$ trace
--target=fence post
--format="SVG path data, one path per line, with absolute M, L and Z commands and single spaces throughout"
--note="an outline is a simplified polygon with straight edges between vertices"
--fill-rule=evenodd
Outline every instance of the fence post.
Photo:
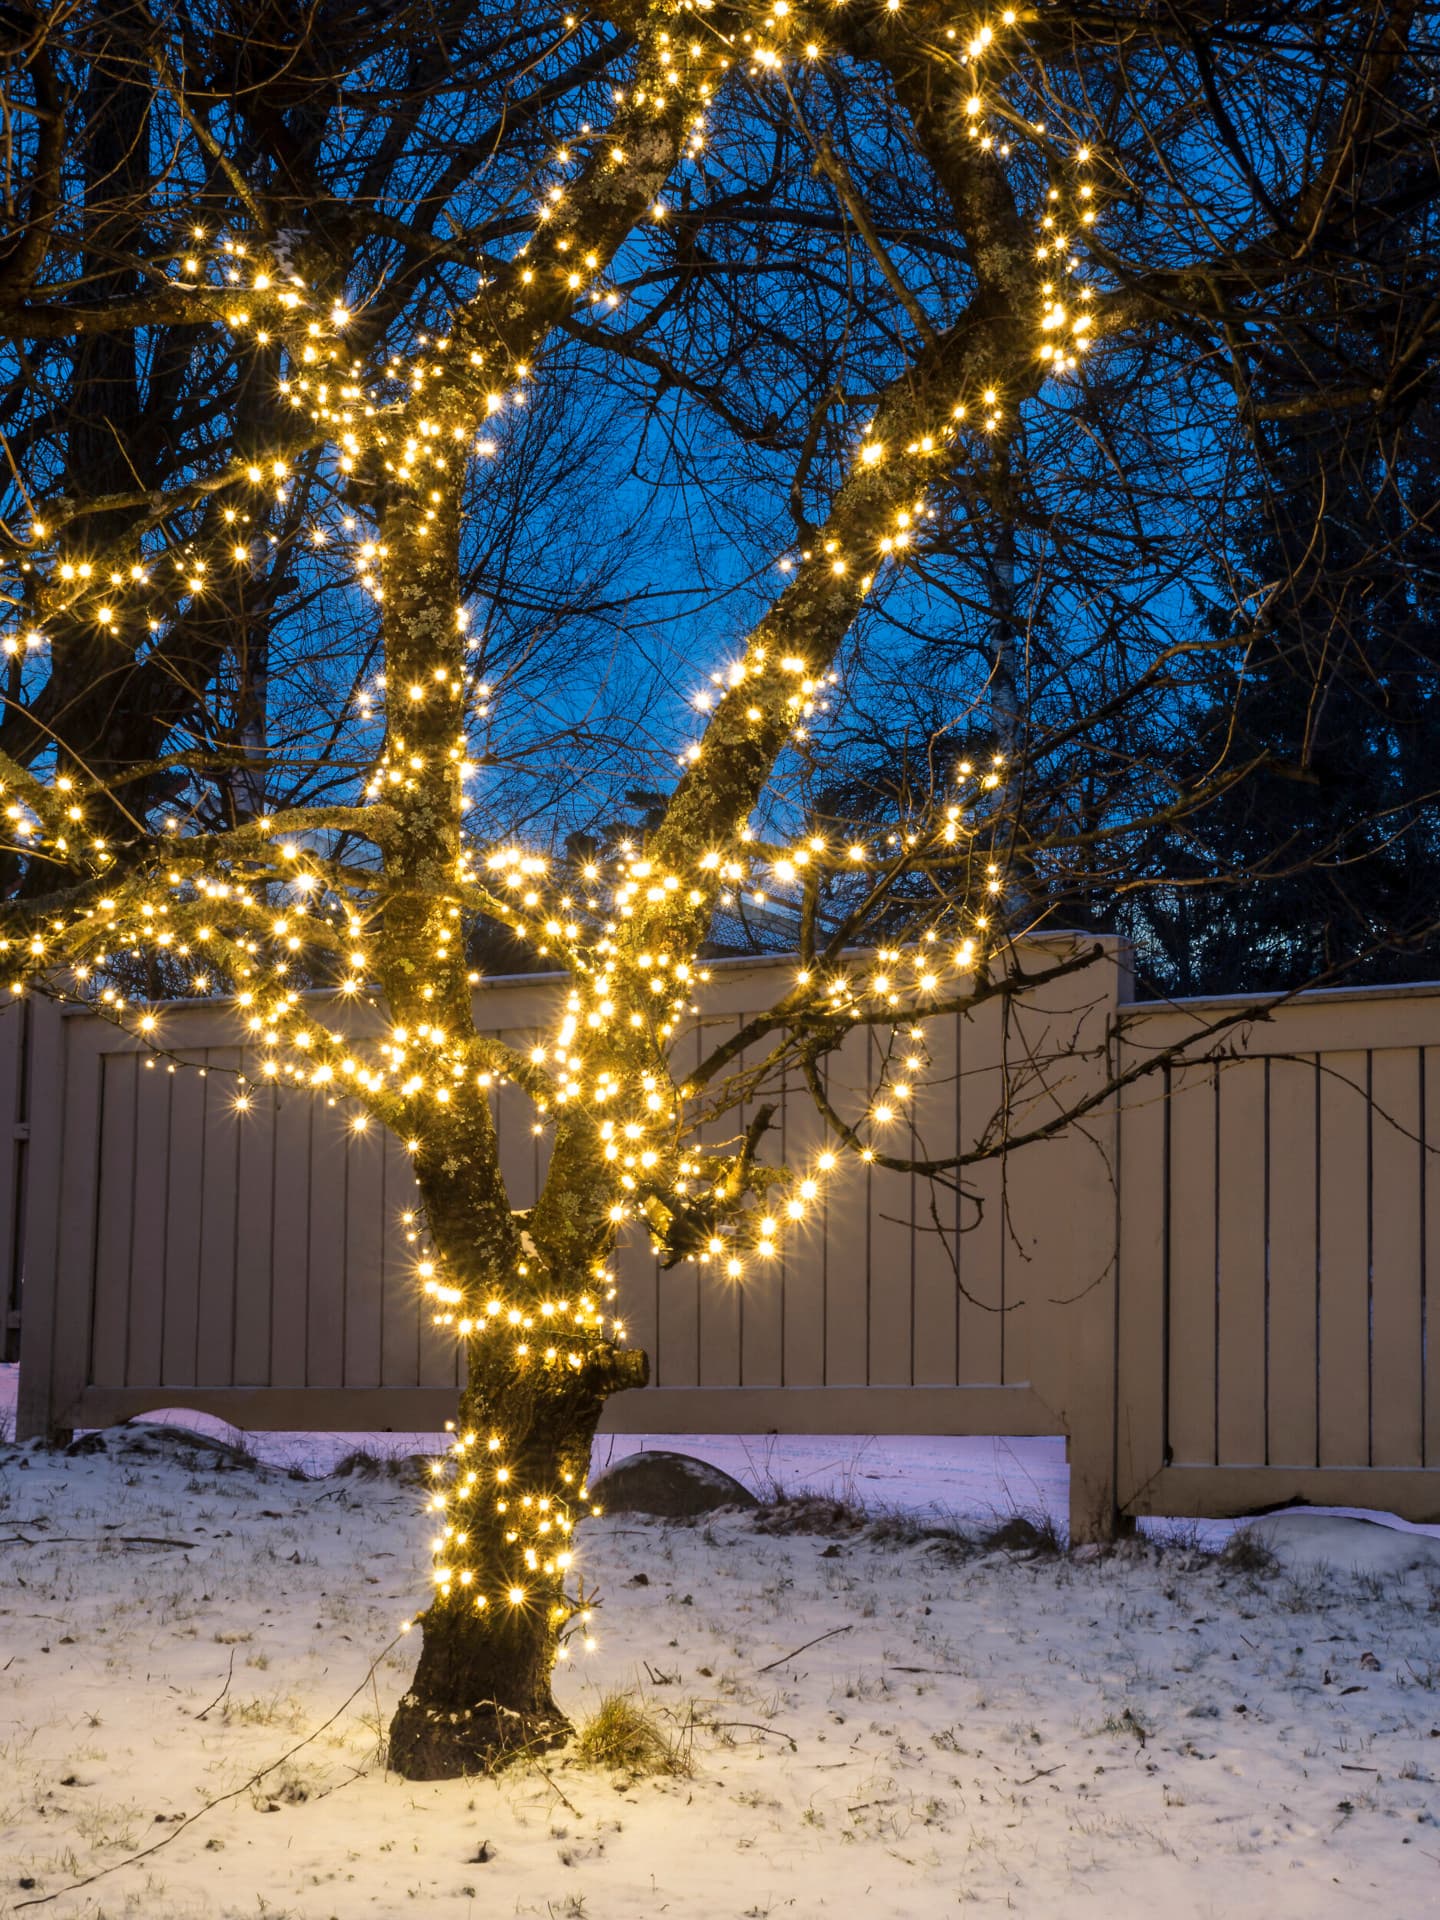
M 1011 1198 L 1007 1234 L 1026 1265 L 1027 1289 L 1034 1294 L 1031 1383 L 1066 1436 L 1070 1478 L 1069 1519 L 1071 1544 L 1114 1539 L 1123 1526 L 1116 1495 L 1115 1450 L 1118 1104 L 1113 1094 L 1050 1140 L 1014 1151 L 1007 1176 Z M 1026 997 L 1014 1006 L 1012 1055 L 1021 1063 L 1041 1062 L 1029 1075 L 1038 1090 L 1010 1120 L 1018 1134 L 1104 1090 L 1111 1076 L 1116 1008 L 1130 989 L 1129 949 L 1113 937 L 1095 942 L 1105 949 L 1095 965 Z
M 30 1133 L 27 1152 L 24 1236 L 17 1254 L 22 1266 L 22 1309 L 16 1440 L 40 1438 L 56 1443 L 70 1436 L 54 1426 L 54 1365 L 58 1227 L 62 1190 L 62 1150 L 65 1086 L 64 1025 L 59 1004 L 38 992 L 30 1000 L 28 1029 L 30 1097 Z

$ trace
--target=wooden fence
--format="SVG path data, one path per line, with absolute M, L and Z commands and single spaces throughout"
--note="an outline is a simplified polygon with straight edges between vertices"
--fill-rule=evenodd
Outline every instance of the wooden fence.
M 1234 1003 L 1129 1004 L 1124 950 L 1106 942 L 1100 959 L 1002 1013 L 998 1002 L 927 1023 L 928 1075 L 896 1138 L 934 1153 L 981 1135 L 1002 1103 L 1024 1133 L 1142 1064 L 1177 1054 L 1058 1135 L 972 1169 L 961 1200 L 908 1176 L 852 1166 L 830 1183 L 819 1217 L 783 1257 L 737 1286 L 707 1266 L 662 1271 L 643 1247 L 624 1250 L 620 1280 L 632 1336 L 652 1357 L 652 1386 L 609 1403 L 611 1432 L 1064 1433 L 1070 1446 L 1073 1532 L 1104 1535 L 1126 1514 L 1231 1512 L 1293 1498 L 1383 1506 L 1416 1518 L 1440 1514 L 1440 1370 L 1427 1316 L 1433 1143 L 1440 1141 L 1440 1062 L 1427 1074 L 1427 1038 L 1440 1050 L 1440 989 L 1303 996 L 1266 1017 L 1234 1022 Z M 164 1011 L 158 1060 L 94 1015 L 39 1005 L 0 1017 L 0 1109 L 17 1114 L 10 1166 L 0 1166 L 0 1259 L 24 1275 L 19 1422 L 22 1435 L 101 1425 L 167 1404 L 211 1412 L 243 1426 L 368 1431 L 436 1428 L 452 1413 L 461 1355 L 422 1311 L 402 1219 L 413 1192 L 405 1153 L 376 1127 L 358 1135 L 324 1097 L 291 1092 L 237 1113 L 234 1078 L 247 1064 L 230 1008 L 209 1002 Z M 535 978 L 487 986 L 475 1000 L 480 1026 L 527 1045 L 550 1025 L 559 983 Z M 774 998 L 777 963 L 719 966 L 691 1045 L 699 1049 Z M 509 1089 L 495 1102 L 502 1158 L 514 1205 L 527 1206 L 543 1173 L 545 1147 L 522 1095 Z M 798 1163 L 822 1149 L 820 1122 L 801 1088 L 773 1087 L 784 1157 Z M 874 1040 L 857 1031 L 829 1067 L 838 1102 L 869 1084 Z

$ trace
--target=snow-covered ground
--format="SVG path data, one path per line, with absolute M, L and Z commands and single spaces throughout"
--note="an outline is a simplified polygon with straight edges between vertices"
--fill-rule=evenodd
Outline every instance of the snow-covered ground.
M 384 1652 L 423 1589 L 423 1527 L 411 1478 L 303 1477 L 143 1430 L 75 1455 L 0 1448 L 0 1914 L 357 1919 L 424 1912 L 433 1920 L 513 1915 L 628 1920 L 837 1915 L 922 1920 L 970 1905 L 1034 1916 L 1426 1915 L 1440 1903 L 1440 1539 L 1369 1522 L 1300 1515 L 1261 1523 L 1279 1565 L 1203 1550 L 1180 1530 L 1100 1558 L 977 1549 L 906 1526 L 773 1531 L 765 1511 L 681 1526 L 617 1516 L 586 1529 L 585 1568 L 603 1591 L 599 1650 L 561 1674 L 561 1701 L 581 1721 L 607 1689 L 634 1690 L 689 1742 L 691 1775 L 634 1781 L 585 1769 L 564 1752 L 496 1779 L 414 1786 L 384 1772 L 380 1735 L 417 1649 L 408 1638 Z M 989 1513 L 1055 1503 L 1064 1465 L 1042 1454 L 987 1482 L 974 1448 L 907 1482 L 913 1505 Z M 805 1442 L 842 1491 L 893 1496 L 907 1450 Z M 753 1476 L 791 1478 L 780 1447 L 752 1460 Z

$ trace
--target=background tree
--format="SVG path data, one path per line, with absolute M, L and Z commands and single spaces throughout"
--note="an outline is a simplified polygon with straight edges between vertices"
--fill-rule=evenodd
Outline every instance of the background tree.
M 153 331 L 187 316 L 179 402 L 196 397 L 157 489 L 99 487 L 38 428 L 12 464 L 15 696 L 28 733 L 0 762 L 15 836 L 4 941 L 15 979 L 86 994 L 147 1036 L 157 1021 L 134 988 L 136 958 L 199 992 L 232 991 L 265 1084 L 319 1089 L 387 1125 L 411 1150 L 429 1240 L 420 1278 L 469 1354 L 453 1452 L 437 1476 L 435 1581 L 417 1674 L 391 1729 L 391 1762 L 411 1776 L 453 1773 L 562 1736 L 550 1671 L 586 1610 L 572 1549 L 595 1427 L 608 1395 L 642 1380 L 610 1274 L 618 1234 L 647 1232 L 666 1259 L 714 1259 L 739 1280 L 800 1225 L 822 1182 L 849 1155 L 957 1184 L 967 1155 L 916 1161 L 886 1148 L 885 1117 L 924 1071 L 926 1018 L 1026 991 L 1058 965 L 1011 937 L 1099 894 L 1175 887 L 1167 852 L 1247 775 L 1241 754 L 1193 768 L 1193 706 L 1234 634 L 1178 621 L 1209 531 L 1194 518 L 1236 413 L 1235 361 L 1216 358 L 1255 299 L 1260 327 L 1324 255 L 1375 108 L 1408 58 L 1415 10 L 1241 6 L 1127 14 L 1066 4 L 956 27 L 948 5 L 749 6 L 638 0 L 555 21 L 483 7 L 452 23 L 494 66 L 528 34 L 531 113 L 481 138 L 421 15 L 361 13 L 345 70 L 322 39 L 293 108 L 285 25 L 262 15 L 130 16 L 129 73 L 160 82 L 147 156 L 120 190 L 107 314 L 148 370 Z M 760 895 L 762 937 L 798 946 L 794 982 L 740 1037 L 682 1071 L 675 1044 L 703 991 L 706 951 Z M 525 1051 L 476 1031 L 476 942 L 497 934 L 566 976 L 556 1029 Z M 551 1151 L 540 1201 L 519 1219 L 500 1176 L 491 1100 L 528 1099 Z M 805 1079 L 834 1143 L 814 1166 L 770 1160 L 761 1093 L 782 1070 Z M 12 350 L 86 334 L 79 295 L 43 279 L 23 291 Z M 853 1103 L 831 1093 L 824 1062 L 861 1025 L 879 1037 L 880 1075 Z M 17 53 L 16 120 L 44 128 L 48 20 Z M 37 130 L 18 176 L 36 181 L 18 226 L 58 261 Z M 1428 150 L 1408 120 L 1379 201 L 1417 194 Z M 410 154 L 389 182 L 433 223 L 422 244 L 361 163 Z M 438 98 L 455 172 L 405 147 Z M 1030 1133 L 1013 1093 L 975 1153 L 1014 1151 Z M 190 81 L 211 37 L 233 49 L 221 88 Z M 656 695 L 684 691 L 704 714 L 688 740 Z M 154 243 L 135 241 L 163 181 L 176 209 Z M 256 782 L 257 652 L 264 656 L 266 759 Z M 403 52 L 411 92 L 366 98 Z M 113 676 L 127 704 L 95 719 L 90 690 Z M 704 638 L 727 643 L 708 679 L 694 658 Z M 98 206 L 81 195 L 77 231 L 92 248 Z M 756 1120 L 719 1131 L 747 1096 Z M 331 627 L 342 582 L 357 610 Z

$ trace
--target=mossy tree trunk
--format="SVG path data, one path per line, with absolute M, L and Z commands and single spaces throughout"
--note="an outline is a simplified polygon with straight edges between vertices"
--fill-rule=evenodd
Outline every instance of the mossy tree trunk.
M 516 1359 L 505 1341 L 488 1348 L 482 1335 L 472 1356 L 469 1384 L 461 1399 L 457 1434 L 477 1436 L 469 1455 L 478 1471 L 472 1485 L 465 1466 L 454 1477 L 445 1516 L 467 1575 L 442 1584 L 420 1623 L 424 1643 L 414 1677 L 393 1718 L 389 1739 L 389 1765 L 409 1779 L 433 1779 L 484 1770 L 562 1742 L 571 1731 L 551 1692 L 552 1673 L 567 1633 L 582 1627 L 566 1568 L 573 1532 L 583 1509 L 591 1445 L 608 1393 L 619 1386 L 644 1384 L 644 1356 L 590 1352 L 582 1369 L 545 1361 L 542 1349 Z M 557 1489 L 558 1493 L 527 1493 L 525 1489 Z M 450 1565 L 440 1549 L 440 1569 Z

